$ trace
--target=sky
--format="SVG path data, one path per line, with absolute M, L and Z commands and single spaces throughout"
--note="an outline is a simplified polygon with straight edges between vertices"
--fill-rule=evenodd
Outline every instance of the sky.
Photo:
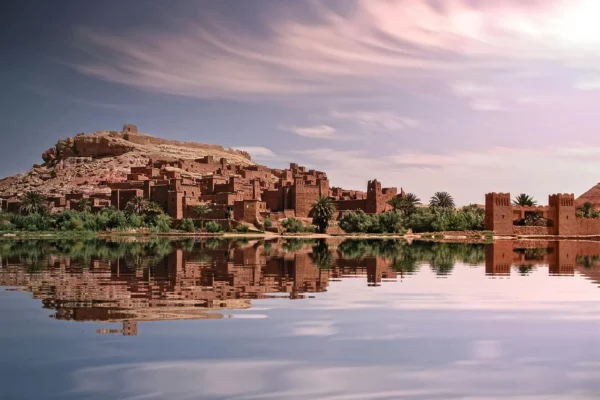
M 295 162 L 327 172 L 333 186 L 364 190 L 369 179 L 378 178 L 384 186 L 396 186 L 417 194 L 425 203 L 437 191 L 449 191 L 458 204 L 483 203 L 485 192 L 529 193 L 546 205 L 548 193 L 569 192 L 578 196 L 600 181 L 597 159 L 600 155 L 600 114 L 595 111 L 600 99 L 600 2 L 596 0 L 319 0 L 121 1 L 83 2 L 74 0 L 34 1 L 3 0 L 0 5 L 0 89 L 0 119 L 2 123 L 0 154 L 0 177 L 23 172 L 41 160 L 41 153 L 61 138 L 104 129 L 120 129 L 125 122 L 137 124 L 141 132 L 167 138 L 217 144 L 248 150 L 257 163 L 280 168 Z

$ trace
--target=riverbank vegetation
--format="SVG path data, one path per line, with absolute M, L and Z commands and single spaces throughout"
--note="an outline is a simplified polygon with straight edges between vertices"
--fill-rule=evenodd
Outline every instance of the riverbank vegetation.
M 47 200 L 37 193 L 31 192 L 25 196 L 19 213 L 0 213 L 0 232 L 91 232 L 133 232 L 160 233 L 178 232 L 195 233 L 200 231 L 216 234 L 226 231 L 225 227 L 217 221 L 206 220 L 206 215 L 211 211 L 209 205 L 200 205 L 193 208 L 199 219 L 186 218 L 176 224 L 158 205 L 142 198 L 136 197 L 129 201 L 124 210 L 108 207 L 92 213 L 92 205 L 89 199 L 82 199 L 71 204 L 73 209 L 52 213 L 47 206 Z M 401 197 L 394 197 L 388 203 L 391 210 L 377 214 L 367 214 L 362 211 L 345 211 L 337 226 L 349 234 L 363 233 L 368 234 L 390 234 L 401 235 L 410 230 L 416 233 L 450 231 L 463 231 L 484 230 L 484 210 L 477 206 L 468 206 L 457 209 L 451 195 L 446 192 L 437 192 L 431 199 L 428 207 L 422 207 L 420 198 L 410 192 Z M 329 197 L 320 197 L 312 205 L 310 212 L 312 224 L 307 226 L 297 218 L 287 218 L 279 221 L 280 231 L 293 234 L 306 233 L 325 233 L 332 224 L 337 212 L 335 204 Z M 247 225 L 241 225 L 232 230 L 239 234 L 247 233 L 251 230 Z M 264 222 L 264 228 L 271 228 L 273 223 L 269 217 Z

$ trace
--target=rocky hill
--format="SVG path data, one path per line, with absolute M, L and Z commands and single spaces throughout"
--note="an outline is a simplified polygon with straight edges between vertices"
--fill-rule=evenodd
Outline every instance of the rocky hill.
M 172 160 L 201 158 L 205 156 L 212 156 L 216 159 L 226 158 L 230 164 L 254 165 L 248 153 L 232 149 L 226 149 L 221 146 L 168 140 L 137 133 L 137 128 L 133 125 L 125 125 L 122 131 L 100 131 L 90 134 L 82 134 L 59 141 L 55 146 L 42 153 L 43 163 L 34 165 L 30 170 L 22 174 L 5 178 L 0 180 L 0 197 L 9 198 L 18 197 L 29 191 L 37 191 L 46 195 L 61 195 L 73 192 L 92 193 L 111 193 L 105 183 L 125 181 L 131 167 L 146 165 L 150 159 Z

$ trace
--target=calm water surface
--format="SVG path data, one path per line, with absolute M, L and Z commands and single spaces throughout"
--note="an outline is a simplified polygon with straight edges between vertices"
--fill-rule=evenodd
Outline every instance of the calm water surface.
M 0 241 L 0 361 L 1 399 L 406 399 L 595 399 L 600 397 L 600 243 L 502 241 L 486 245 L 411 243 L 391 241 L 229 241 L 212 239 L 204 242 L 156 240 L 145 242 L 65 241 Z

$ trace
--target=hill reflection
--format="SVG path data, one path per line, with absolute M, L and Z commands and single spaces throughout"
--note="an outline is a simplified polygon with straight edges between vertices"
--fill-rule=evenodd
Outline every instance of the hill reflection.
M 227 240 L 218 239 L 173 241 L 164 238 L 144 241 L 59 240 L 0 241 L 0 285 L 14 287 L 32 293 L 33 297 L 42 301 L 44 308 L 54 310 L 52 317 L 60 320 L 122 322 L 123 329 L 99 329 L 98 333 L 120 333 L 134 336 L 138 333 L 137 322 L 182 319 L 220 319 L 229 317 L 228 310 L 249 309 L 253 299 L 272 298 L 303 299 L 312 293 L 325 292 L 332 281 L 357 277 L 373 287 L 418 273 L 422 268 L 428 268 L 441 278 L 451 275 L 455 267 L 485 266 L 485 274 L 490 277 L 506 277 L 529 274 L 540 266 L 548 267 L 550 275 L 571 276 L 578 272 L 597 283 L 600 278 L 600 242 L 580 242 L 500 241 L 490 245 L 452 243 L 408 242 L 391 240 L 356 240 L 334 241 L 293 239 L 269 241 Z

